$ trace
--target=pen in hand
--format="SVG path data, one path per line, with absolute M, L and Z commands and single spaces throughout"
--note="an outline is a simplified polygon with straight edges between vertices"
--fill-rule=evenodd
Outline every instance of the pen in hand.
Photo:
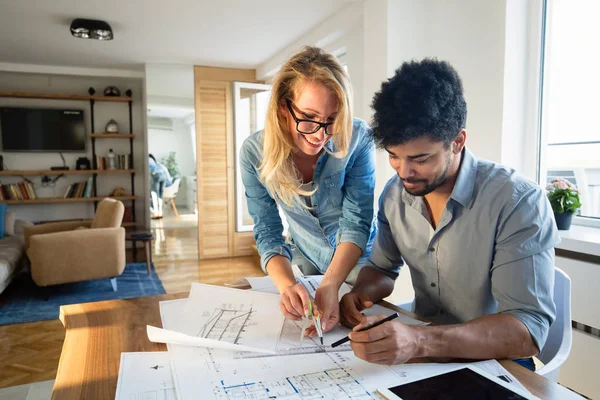
M 387 317 L 378 321 L 373 324 L 363 328 L 359 329 L 358 332 L 360 332 L 365 331 L 378 326 L 384 323 L 392 320 L 400 316 L 399 315 L 398 313 L 393 313 Z M 350 339 L 347 335 L 346 337 L 335 342 L 330 346 L 334 348 L 351 340 Z

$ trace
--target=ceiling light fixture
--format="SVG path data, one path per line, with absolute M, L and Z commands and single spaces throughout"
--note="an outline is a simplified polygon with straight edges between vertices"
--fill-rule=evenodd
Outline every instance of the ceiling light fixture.
M 113 34 L 112 29 L 108 23 L 104 21 L 78 18 L 72 21 L 70 28 L 70 30 L 73 36 L 84 39 L 111 40 L 113 39 Z

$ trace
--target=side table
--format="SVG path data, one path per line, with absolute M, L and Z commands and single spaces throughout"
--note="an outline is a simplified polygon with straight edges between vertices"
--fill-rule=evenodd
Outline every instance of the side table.
M 148 276 L 151 272 L 152 254 L 152 241 L 154 238 L 153 233 L 149 231 L 127 231 L 125 239 L 127 241 L 131 241 L 133 246 L 133 258 L 134 262 L 137 262 L 137 241 L 142 242 L 145 252 Z

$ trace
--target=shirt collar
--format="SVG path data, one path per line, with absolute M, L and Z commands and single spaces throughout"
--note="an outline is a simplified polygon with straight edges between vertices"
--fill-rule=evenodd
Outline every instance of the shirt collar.
M 463 207 L 467 207 L 471 201 L 473 196 L 474 185 L 476 177 L 477 167 L 477 158 L 465 147 L 463 151 L 461 163 L 455 184 L 452 192 L 450 198 L 461 204 Z M 403 188 L 402 191 L 402 199 L 406 204 L 411 205 L 417 200 L 417 197 L 410 194 Z M 400 179 L 398 184 L 402 185 Z
M 472 200 L 477 170 L 477 158 L 465 147 L 463 151 L 462 159 L 457 178 L 450 198 L 460 203 L 463 207 L 467 207 Z

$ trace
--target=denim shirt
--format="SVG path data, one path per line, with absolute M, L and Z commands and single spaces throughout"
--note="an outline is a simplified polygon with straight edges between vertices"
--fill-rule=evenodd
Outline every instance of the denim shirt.
M 455 185 L 438 225 L 433 228 L 423 197 L 413 196 L 404 190 L 401 180 L 396 176 L 389 180 L 380 198 L 377 236 L 367 265 L 395 279 L 401 267 L 406 264 L 410 270 L 415 293 L 414 312 L 439 324 L 451 324 L 462 323 L 484 315 L 500 313 L 514 316 L 526 326 L 539 349 L 543 347 L 556 313 L 553 297 L 554 279 L 554 248 L 560 240 L 549 202 L 541 188 L 512 170 L 485 160 L 477 159 L 468 149 L 464 149 L 462 161 Z
M 292 260 L 292 249 L 290 243 L 296 246 L 302 255 L 322 273 L 326 271 L 333 257 L 337 245 L 342 242 L 350 242 L 356 244 L 362 251 L 362 257 L 366 258 L 369 254 L 374 236 L 375 225 L 373 221 L 375 174 L 375 149 L 369 125 L 362 120 L 354 119 L 352 136 L 347 155 L 342 158 L 337 158 L 324 151 L 319 158 L 314 171 L 312 186 L 316 191 L 311 197 L 312 210 L 297 204 L 290 207 L 274 197 L 261 183 L 259 168 L 263 160 L 262 131 L 257 132 L 246 139 L 241 148 L 240 160 L 242 181 L 244 185 L 249 212 L 254 221 L 254 236 L 260 256 L 262 269 L 266 272 L 266 265 L 273 256 L 280 255 Z M 278 205 L 289 224 L 288 232 L 290 236 L 287 243 L 283 236 L 283 226 L 279 214 Z M 331 152 L 335 151 L 332 139 L 324 146 Z

